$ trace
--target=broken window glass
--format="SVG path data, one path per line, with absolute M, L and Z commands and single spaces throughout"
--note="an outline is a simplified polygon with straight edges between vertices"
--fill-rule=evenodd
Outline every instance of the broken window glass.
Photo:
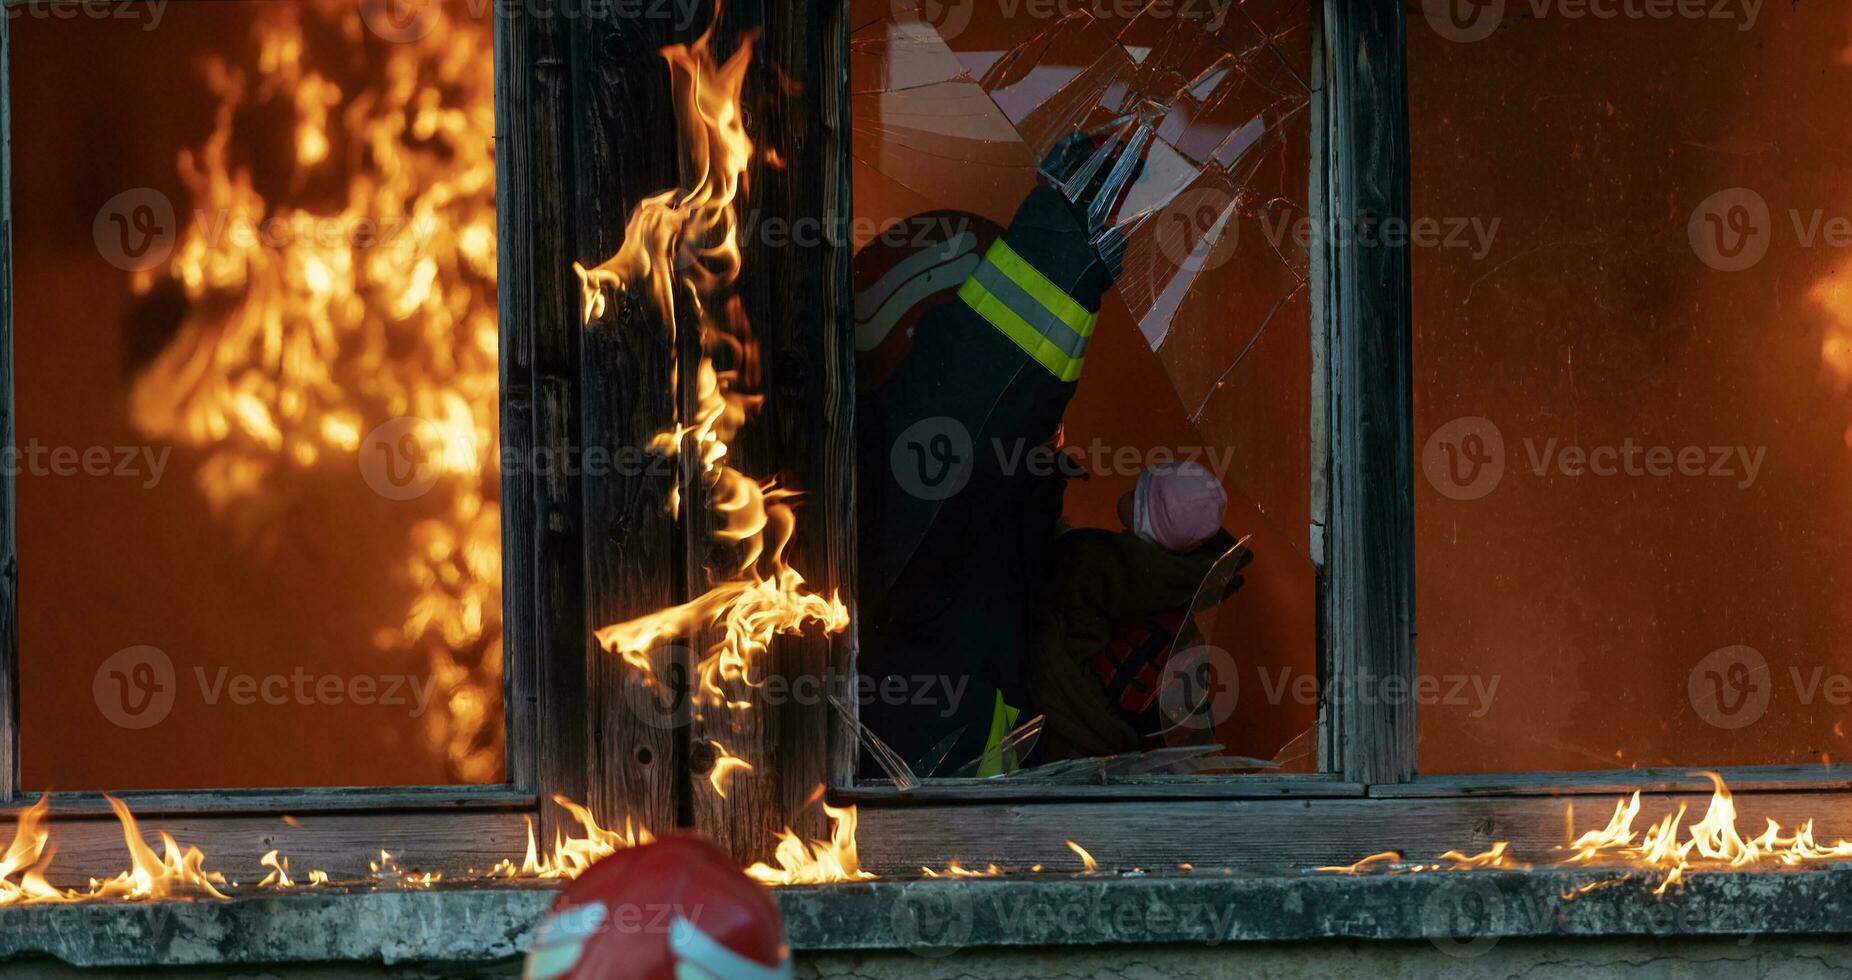
M 856 339 L 860 387 L 862 719 L 880 745 L 863 771 L 878 778 L 1021 773 L 1079 756 L 1129 756 L 1185 747 L 1192 771 L 1310 770 L 1316 705 L 1312 515 L 1313 374 L 1309 279 L 1313 14 L 1304 2 L 970 5 L 859 0 L 851 5 Z M 1215 538 L 1167 537 L 1142 523 L 1197 466 L 1226 500 Z M 931 705 L 891 703 L 880 682 L 915 675 L 948 677 Z M 1027 726 L 1040 727 L 1032 744 L 1011 740 Z M 897 776 L 876 757 L 921 770 Z
M 1609 19 L 1577 18 L 1564 6 L 1537 17 L 1409 18 L 1414 218 L 1413 228 L 1417 606 L 1422 682 L 1420 771 L 1444 773 L 1840 763 L 1852 750 L 1844 719 L 1852 694 L 1846 581 L 1852 577 L 1849 316 L 1846 269 L 1852 199 L 1842 92 L 1852 81 L 1852 18 L 1842 6 L 1711 4 L 1694 20 L 1685 8 Z

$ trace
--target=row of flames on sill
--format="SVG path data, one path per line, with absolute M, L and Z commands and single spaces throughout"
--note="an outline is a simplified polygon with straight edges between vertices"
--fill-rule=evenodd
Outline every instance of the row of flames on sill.
M 1616 875 L 1578 885 L 1561 895 L 1566 901 L 1646 872 L 1660 878 L 1653 894 L 1662 895 L 1698 871 L 1779 869 L 1852 858 L 1852 842 L 1819 843 L 1811 819 L 1789 834 L 1772 818 L 1754 837 L 1740 831 L 1732 795 L 1720 777 L 1708 772 L 1714 791 L 1702 818 L 1686 828 L 1687 803 L 1640 831 L 1635 825 L 1642 808 L 1641 792 L 1617 801 L 1606 826 L 1575 834 L 1573 803 L 1564 811 L 1568 838 L 1552 863 L 1553 867 L 1619 871 Z M 48 870 L 56 851 L 47 822 L 49 797 L 20 812 L 13 840 L 0 859 L 0 906 L 110 899 L 133 901 L 211 898 L 225 900 L 239 885 L 207 867 L 205 854 L 161 831 L 159 855 L 147 842 L 127 805 L 112 797 L 107 800 L 120 823 L 129 857 L 128 869 L 108 879 L 92 878 L 84 888 L 61 889 L 49 883 Z M 541 880 L 574 879 L 605 856 L 653 841 L 652 833 L 628 820 L 622 829 L 603 829 L 587 807 L 555 797 L 579 824 L 579 835 L 557 835 L 549 852 L 541 850 L 530 819 L 525 853 L 519 862 L 507 858 L 485 871 L 469 871 L 451 881 Z M 775 853 L 776 866 L 760 862 L 746 869 L 748 875 L 766 885 L 827 884 L 876 878 L 861 868 L 855 840 L 857 809 L 823 806 L 832 824 L 831 840 L 805 842 L 787 828 Z M 1482 870 L 1528 870 L 1535 866 L 1511 855 L 1509 842 L 1499 842 L 1477 855 L 1452 850 L 1429 862 L 1407 862 L 1399 852 L 1383 852 L 1349 865 L 1316 868 L 1318 872 L 1349 874 L 1401 874 Z M 255 885 L 258 890 L 286 890 L 352 884 L 334 881 L 325 870 L 309 870 L 298 879 L 287 857 L 272 849 L 259 860 L 268 873 Z M 393 855 L 382 849 L 370 867 L 369 887 L 429 888 L 446 879 L 443 873 L 405 870 Z M 966 868 L 954 859 L 943 870 L 921 868 L 923 877 L 942 879 L 997 878 L 1017 872 L 993 863 L 980 870 Z M 1100 874 L 1100 864 L 1087 849 L 1072 840 L 1065 842 L 1080 861 L 1082 875 Z M 1179 871 L 1196 873 L 1194 865 L 1180 864 Z M 1043 864 L 1027 869 L 1041 874 Z
M 197 846 L 183 846 L 164 830 L 158 834 L 160 853 L 149 844 L 126 803 L 105 796 L 120 825 L 130 861 L 128 869 L 108 879 L 91 878 L 85 887 L 61 889 L 50 883 L 49 870 L 57 851 L 48 822 L 49 796 L 20 812 L 12 842 L 0 858 L 0 906 L 104 900 L 151 901 L 196 898 L 229 899 L 239 884 L 206 867 L 206 856 Z M 530 817 L 525 852 L 519 861 L 504 859 L 485 871 L 472 870 L 450 878 L 454 881 L 539 880 L 574 879 L 605 856 L 655 840 L 649 830 L 627 820 L 622 829 L 602 827 L 589 809 L 561 796 L 554 799 L 579 824 L 575 835 L 557 834 L 549 852 L 541 849 Z M 775 855 L 776 866 L 760 862 L 746 869 L 747 874 L 766 885 L 819 884 L 874 877 L 860 869 L 855 843 L 855 808 L 839 809 L 824 804 L 834 829 L 830 840 L 805 842 L 787 828 Z M 384 848 L 369 863 L 369 878 L 364 882 L 338 882 L 321 868 L 298 873 L 277 848 L 258 859 L 267 872 L 255 887 L 264 891 L 362 884 L 372 887 L 429 888 L 445 880 L 445 872 L 407 870 Z

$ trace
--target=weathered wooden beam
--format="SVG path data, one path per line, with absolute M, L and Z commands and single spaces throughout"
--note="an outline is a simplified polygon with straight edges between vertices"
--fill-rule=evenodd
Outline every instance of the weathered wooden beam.
M 750 0 L 728 5 L 722 27 L 723 57 L 747 31 L 758 31 L 758 47 L 746 97 L 746 128 L 761 150 L 750 176 L 751 193 L 745 202 L 745 265 L 738 291 L 758 345 L 763 411 L 746 424 L 729 457 L 731 464 L 756 479 L 803 492 L 788 559 L 818 594 L 846 593 L 853 578 L 853 349 L 847 333 L 852 300 L 847 237 L 847 6 L 832 0 Z M 828 836 L 821 809 L 805 805 L 818 787 L 845 782 L 853 766 L 853 747 L 835 732 L 839 720 L 821 694 L 846 694 L 850 640 L 821 637 L 813 627 L 804 635 L 779 636 L 765 669 L 783 682 L 774 691 L 813 690 L 791 682 L 801 677 L 823 678 L 815 697 L 763 697 L 750 711 L 709 711 L 694 725 L 693 824 L 745 862 L 770 858 L 778 831 L 789 825 L 808 839 Z M 730 777 L 724 798 L 704 779 L 712 740 L 756 767 Z M 690 542 L 691 556 L 703 555 L 708 528 Z M 691 563 L 690 576 L 706 574 Z
M 1316 799 L 1235 801 L 1167 801 L 1160 803 L 1034 803 L 970 806 L 862 807 L 859 812 L 859 851 L 864 868 L 885 875 L 916 875 L 921 867 L 943 869 L 952 858 L 971 869 L 993 863 L 1022 870 L 1037 863 L 1054 872 L 1079 870 L 1081 861 L 1065 842 L 1073 840 L 1088 850 L 1105 869 L 1163 871 L 1187 862 L 1200 870 L 1264 871 L 1350 864 L 1377 852 L 1398 851 L 1410 862 L 1430 861 L 1451 849 L 1474 855 L 1503 840 L 1518 859 L 1547 866 L 1564 853 L 1556 849 L 1567 842 L 1566 810 L 1572 806 L 1578 833 L 1605 827 L 1621 794 L 1563 799 L 1536 796 L 1433 799 Z M 1824 843 L 1852 836 L 1852 821 L 1845 818 L 1844 794 L 1829 792 L 1736 793 L 1737 825 L 1747 836 L 1762 831 L 1765 817 L 1777 820 L 1790 832 L 1809 819 L 1817 819 L 1816 838 Z M 1685 827 L 1702 818 L 1711 796 L 1707 793 L 1646 795 L 1634 825 L 1638 833 L 1686 804 Z
M 593 809 L 607 822 L 633 817 L 656 831 L 671 829 L 682 821 L 677 795 L 685 793 L 686 728 L 677 697 L 595 645 L 591 631 L 675 604 L 687 596 L 681 577 L 682 547 L 668 504 L 677 480 L 671 467 L 614 464 L 584 478 L 581 516 L 585 549 L 585 627 L 571 643 L 583 651 L 585 694 L 591 725 L 585 763 Z M 660 7 L 632 6 L 589 8 L 581 18 L 550 18 L 565 33 L 569 86 L 557 123 L 570 160 L 558 228 L 546 229 L 569 243 L 569 254 L 557 257 L 593 267 L 614 254 L 623 240 L 626 218 L 641 199 L 678 185 L 679 158 L 668 73 L 658 52 L 678 39 L 677 26 Z M 653 436 L 675 419 L 672 332 L 643 291 L 611 299 L 606 315 L 580 330 L 576 281 L 569 300 L 558 296 L 547 312 L 578 340 L 580 373 L 576 388 L 562 405 L 578 412 L 584 447 L 611 460 L 640 461 Z M 668 689 L 685 681 L 686 654 L 669 652 L 657 680 Z M 546 272 L 572 277 L 567 260 Z
M 586 533 L 580 481 L 562 465 L 538 466 L 540 460 L 564 461 L 581 446 L 578 284 L 571 271 L 574 218 L 567 42 L 558 18 L 532 17 L 519 5 L 509 5 L 496 16 L 498 198 L 504 450 L 519 465 L 504 473 L 505 641 L 511 673 L 506 692 L 510 743 L 509 781 L 545 799 L 556 794 L 591 801 L 592 665 L 586 610 Z M 542 838 L 551 841 L 565 816 L 557 807 L 540 807 Z
M 864 784 L 831 792 L 834 802 L 889 806 L 964 804 L 991 804 L 1014 801 L 1066 802 L 1079 801 L 1157 802 L 1170 800 L 1343 798 L 1365 796 L 1367 787 L 1318 773 L 1275 777 L 1261 776 L 1211 777 L 1199 776 L 1146 777 L 1101 784 L 1069 784 L 1007 779 L 931 779 L 907 791 L 891 786 Z
M 528 825 L 523 814 L 515 812 L 467 814 L 450 813 L 340 814 L 300 817 L 295 824 L 285 822 L 281 812 L 267 816 L 202 816 L 139 820 L 141 837 L 160 854 L 159 832 L 169 832 L 181 846 L 197 847 L 206 855 L 205 866 L 243 884 L 260 880 L 267 871 L 258 860 L 273 848 L 289 859 L 292 876 L 305 880 L 310 870 L 325 870 L 337 881 L 363 881 L 369 878 L 369 862 L 378 860 L 382 849 L 392 854 L 398 866 L 409 872 L 442 871 L 448 879 L 466 875 L 471 868 L 483 874 L 504 858 L 519 864 L 525 851 Z M 128 869 L 130 863 L 121 825 L 110 815 L 87 819 L 56 819 L 51 826 L 58 853 L 47 877 L 62 887 L 80 887 L 91 877 L 107 878 Z
M 15 476 L 0 473 L 0 801 L 15 799 L 19 788 L 18 597 Z M 12 270 L 10 28 L 11 17 L 0 18 L 0 446 L 10 450 L 15 442 Z
M 1330 160 L 1329 221 L 1351 233 L 1328 235 L 1326 298 L 1329 376 L 1329 514 L 1320 601 L 1320 633 L 1324 650 L 1320 705 L 1331 736 L 1328 761 L 1350 781 L 1382 784 L 1408 779 L 1416 769 L 1416 720 L 1413 699 L 1360 695 L 1413 677 L 1415 667 L 1413 470 L 1410 266 L 1406 244 L 1385 245 L 1372 230 L 1407 218 L 1410 202 L 1403 5 L 1373 0 L 1325 0 L 1325 83 Z
M 532 792 L 499 785 L 474 786 L 297 788 L 163 791 L 132 791 L 109 794 L 127 803 L 137 817 L 192 815 L 262 815 L 410 811 L 432 813 L 500 810 L 533 813 L 543 805 Z M 103 792 L 54 792 L 49 795 L 52 818 L 112 815 Z M 37 797 L 21 797 L 0 807 L 0 818 L 12 819 L 22 810 L 39 802 Z

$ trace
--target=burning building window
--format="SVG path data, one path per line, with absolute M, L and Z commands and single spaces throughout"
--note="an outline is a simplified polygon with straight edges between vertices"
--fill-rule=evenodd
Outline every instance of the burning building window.
M 1838 93 L 1852 78 L 1852 22 L 1839 6 L 1783 4 L 1780 9 L 1718 8 L 1707 18 L 1484 17 L 1469 23 L 1409 18 L 1414 215 L 1434 232 L 1413 250 L 1420 670 L 1435 698 L 1421 705 L 1420 769 L 1440 773 L 1839 762 L 1847 755 L 1848 490 L 1852 488 L 1845 236 L 1848 138 Z
M 861 560 L 862 716 L 878 745 L 864 774 L 995 775 L 1025 764 L 1166 748 L 1246 757 L 1186 765 L 1221 771 L 1316 768 L 1313 518 L 1313 377 L 1307 195 L 1311 179 L 1312 12 L 1297 0 L 1220 4 L 1060 5 L 1044 10 L 870 1 L 850 4 Z M 897 677 L 940 695 L 882 697 Z
M 460 5 L 425 5 L 411 19 L 393 18 L 394 4 L 308 3 L 125 5 L 107 17 L 31 18 L 12 22 L 15 197 L 22 786 L 103 789 L 490 783 L 502 780 L 502 667 L 494 136 L 489 23 Z

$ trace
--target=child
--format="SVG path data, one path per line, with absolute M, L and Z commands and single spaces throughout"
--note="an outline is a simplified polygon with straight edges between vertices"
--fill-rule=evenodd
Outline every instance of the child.
M 1141 738 L 1155 733 L 1155 683 L 1196 593 L 1218 560 L 1236 545 L 1221 525 L 1228 499 L 1218 480 L 1194 462 L 1157 464 L 1141 473 L 1135 490 L 1121 498 L 1118 515 L 1127 530 L 1084 529 L 1065 532 L 1054 542 L 1048 567 L 1056 571 L 1036 649 L 1036 688 L 1046 720 L 1041 742 L 1043 761 L 1103 756 L 1139 751 Z M 1242 583 L 1238 577 L 1229 585 L 1229 595 Z

